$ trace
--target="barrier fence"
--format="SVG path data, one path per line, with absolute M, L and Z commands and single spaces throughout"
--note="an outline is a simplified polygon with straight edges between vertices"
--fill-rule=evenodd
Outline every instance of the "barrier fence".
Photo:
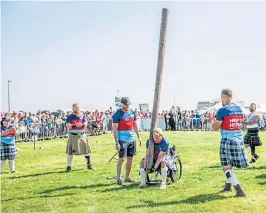
M 16 137 L 16 142 L 25 141 L 29 141 L 46 140 L 58 138 L 64 138 L 68 137 L 68 134 L 65 121 L 58 123 L 34 123 L 27 125 L 18 125 L 17 128 L 18 134 Z M 160 128 L 164 130 L 191 131 L 212 131 L 212 127 L 211 123 L 203 119 L 193 118 L 183 119 L 175 121 L 175 125 L 169 125 L 172 123 L 167 120 L 167 123 L 164 118 L 159 118 L 157 124 Z M 112 120 L 110 119 L 102 123 L 101 128 L 97 125 L 96 121 L 88 121 L 88 127 L 86 130 L 86 135 L 96 135 L 104 133 L 111 132 L 112 130 Z M 137 120 L 140 131 L 149 131 L 151 124 L 151 118 L 142 118 Z

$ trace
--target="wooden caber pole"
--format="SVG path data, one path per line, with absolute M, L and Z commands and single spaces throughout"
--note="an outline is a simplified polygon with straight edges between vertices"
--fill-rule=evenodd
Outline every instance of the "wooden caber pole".
M 147 163 L 148 169 L 152 169 L 153 159 L 154 147 L 154 143 L 152 139 L 153 133 L 154 128 L 157 126 L 158 110 L 159 110 L 160 98 L 162 81 L 163 69 L 165 52 L 166 42 L 167 25 L 168 21 L 168 16 L 169 10 L 163 7 L 162 12 L 161 26 L 160 33 L 159 49 L 158 56 L 157 69 L 155 86 L 154 99 L 153 106 L 152 117 L 149 140 L 150 138 L 150 145 L 148 157 L 148 161 Z

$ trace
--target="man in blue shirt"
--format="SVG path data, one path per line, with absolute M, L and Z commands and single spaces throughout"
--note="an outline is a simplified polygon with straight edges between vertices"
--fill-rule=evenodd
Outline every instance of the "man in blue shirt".
M 68 156 L 67 157 L 67 162 L 68 164 L 67 168 L 67 172 L 71 172 L 71 167 L 73 156 L 74 155 L 85 155 L 85 158 L 87 162 L 87 168 L 89 169 L 93 169 L 91 163 L 90 156 L 91 150 L 85 133 L 88 121 L 86 117 L 81 111 L 78 105 L 79 104 L 73 104 L 72 108 L 73 112 L 73 114 L 71 114 L 67 117 L 66 122 L 66 126 L 68 130 L 69 136 L 67 144 L 66 152 Z
M 166 189 L 167 171 L 167 167 L 165 161 L 165 157 L 168 153 L 169 147 L 169 143 L 167 139 L 163 137 L 163 133 L 161 128 L 155 128 L 153 131 L 154 151 L 154 156 L 152 169 L 157 170 L 160 168 L 162 177 L 162 181 L 160 187 L 160 189 Z M 140 168 L 141 183 L 140 183 L 139 187 L 145 187 L 146 185 L 146 179 L 147 175 L 145 170 L 147 167 L 147 158 L 149 151 L 150 144 L 150 140 L 147 140 L 146 147 L 146 157 L 141 161 Z
M 236 190 L 236 197 L 241 197 L 246 195 L 239 183 L 236 176 L 233 171 L 231 167 L 242 168 L 248 168 L 249 166 L 248 160 L 245 151 L 243 136 L 241 131 L 243 124 L 244 118 L 244 114 L 241 107 L 231 102 L 232 96 L 232 91 L 229 89 L 223 89 L 221 95 L 222 103 L 223 107 L 218 110 L 216 117 L 212 122 L 213 122 L 212 126 L 214 130 L 220 129 L 221 135 L 220 156 L 221 164 L 226 177 L 226 181 L 224 189 L 222 192 L 231 192 L 231 186 L 233 185 Z
M 136 153 L 136 143 L 134 135 L 134 132 L 136 132 L 139 141 L 141 141 L 140 137 L 139 130 L 136 120 L 136 115 L 134 111 L 130 107 L 131 103 L 128 98 L 121 98 L 121 108 L 117 110 L 113 116 L 113 134 L 116 148 L 119 153 L 119 158 L 117 166 L 117 184 L 123 185 L 122 178 L 121 179 L 122 166 L 125 159 L 127 159 L 126 170 L 126 175 L 125 182 L 135 182 L 129 177 L 130 175 L 133 159 L 133 157 Z

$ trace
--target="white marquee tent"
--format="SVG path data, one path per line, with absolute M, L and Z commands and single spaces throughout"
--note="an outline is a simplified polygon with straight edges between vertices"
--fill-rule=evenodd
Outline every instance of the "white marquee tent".
M 217 112 L 222 106 L 222 102 L 220 102 L 215 105 L 211 107 L 204 111 L 207 112 Z M 246 114 L 250 113 L 248 109 L 241 106 L 242 110 L 243 110 L 244 114 Z

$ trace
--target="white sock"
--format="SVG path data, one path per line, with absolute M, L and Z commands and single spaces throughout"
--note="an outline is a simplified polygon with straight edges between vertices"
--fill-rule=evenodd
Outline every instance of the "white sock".
M 4 165 L 5 161 L 1 160 L 1 173 L 3 173 Z
M 230 178 L 226 178 L 226 183 L 231 183 L 230 180 Z
M 147 175 L 145 170 L 143 169 L 145 168 L 140 168 L 139 172 L 140 171 L 141 180 L 141 184 L 146 184 L 146 177 Z
M 9 166 L 10 172 L 14 172 L 15 170 L 15 160 L 9 160 Z
M 238 180 L 236 176 L 232 170 L 230 169 L 228 170 L 227 171 L 226 169 L 225 174 L 228 173 L 231 175 L 229 176 L 231 177 L 227 178 L 230 184 L 231 182 L 235 187 L 238 183 L 239 184 Z
M 166 184 L 167 174 L 167 167 L 163 168 L 161 168 L 162 184 Z
M 71 167 L 72 163 L 73 155 L 68 155 L 67 158 L 67 165 Z

